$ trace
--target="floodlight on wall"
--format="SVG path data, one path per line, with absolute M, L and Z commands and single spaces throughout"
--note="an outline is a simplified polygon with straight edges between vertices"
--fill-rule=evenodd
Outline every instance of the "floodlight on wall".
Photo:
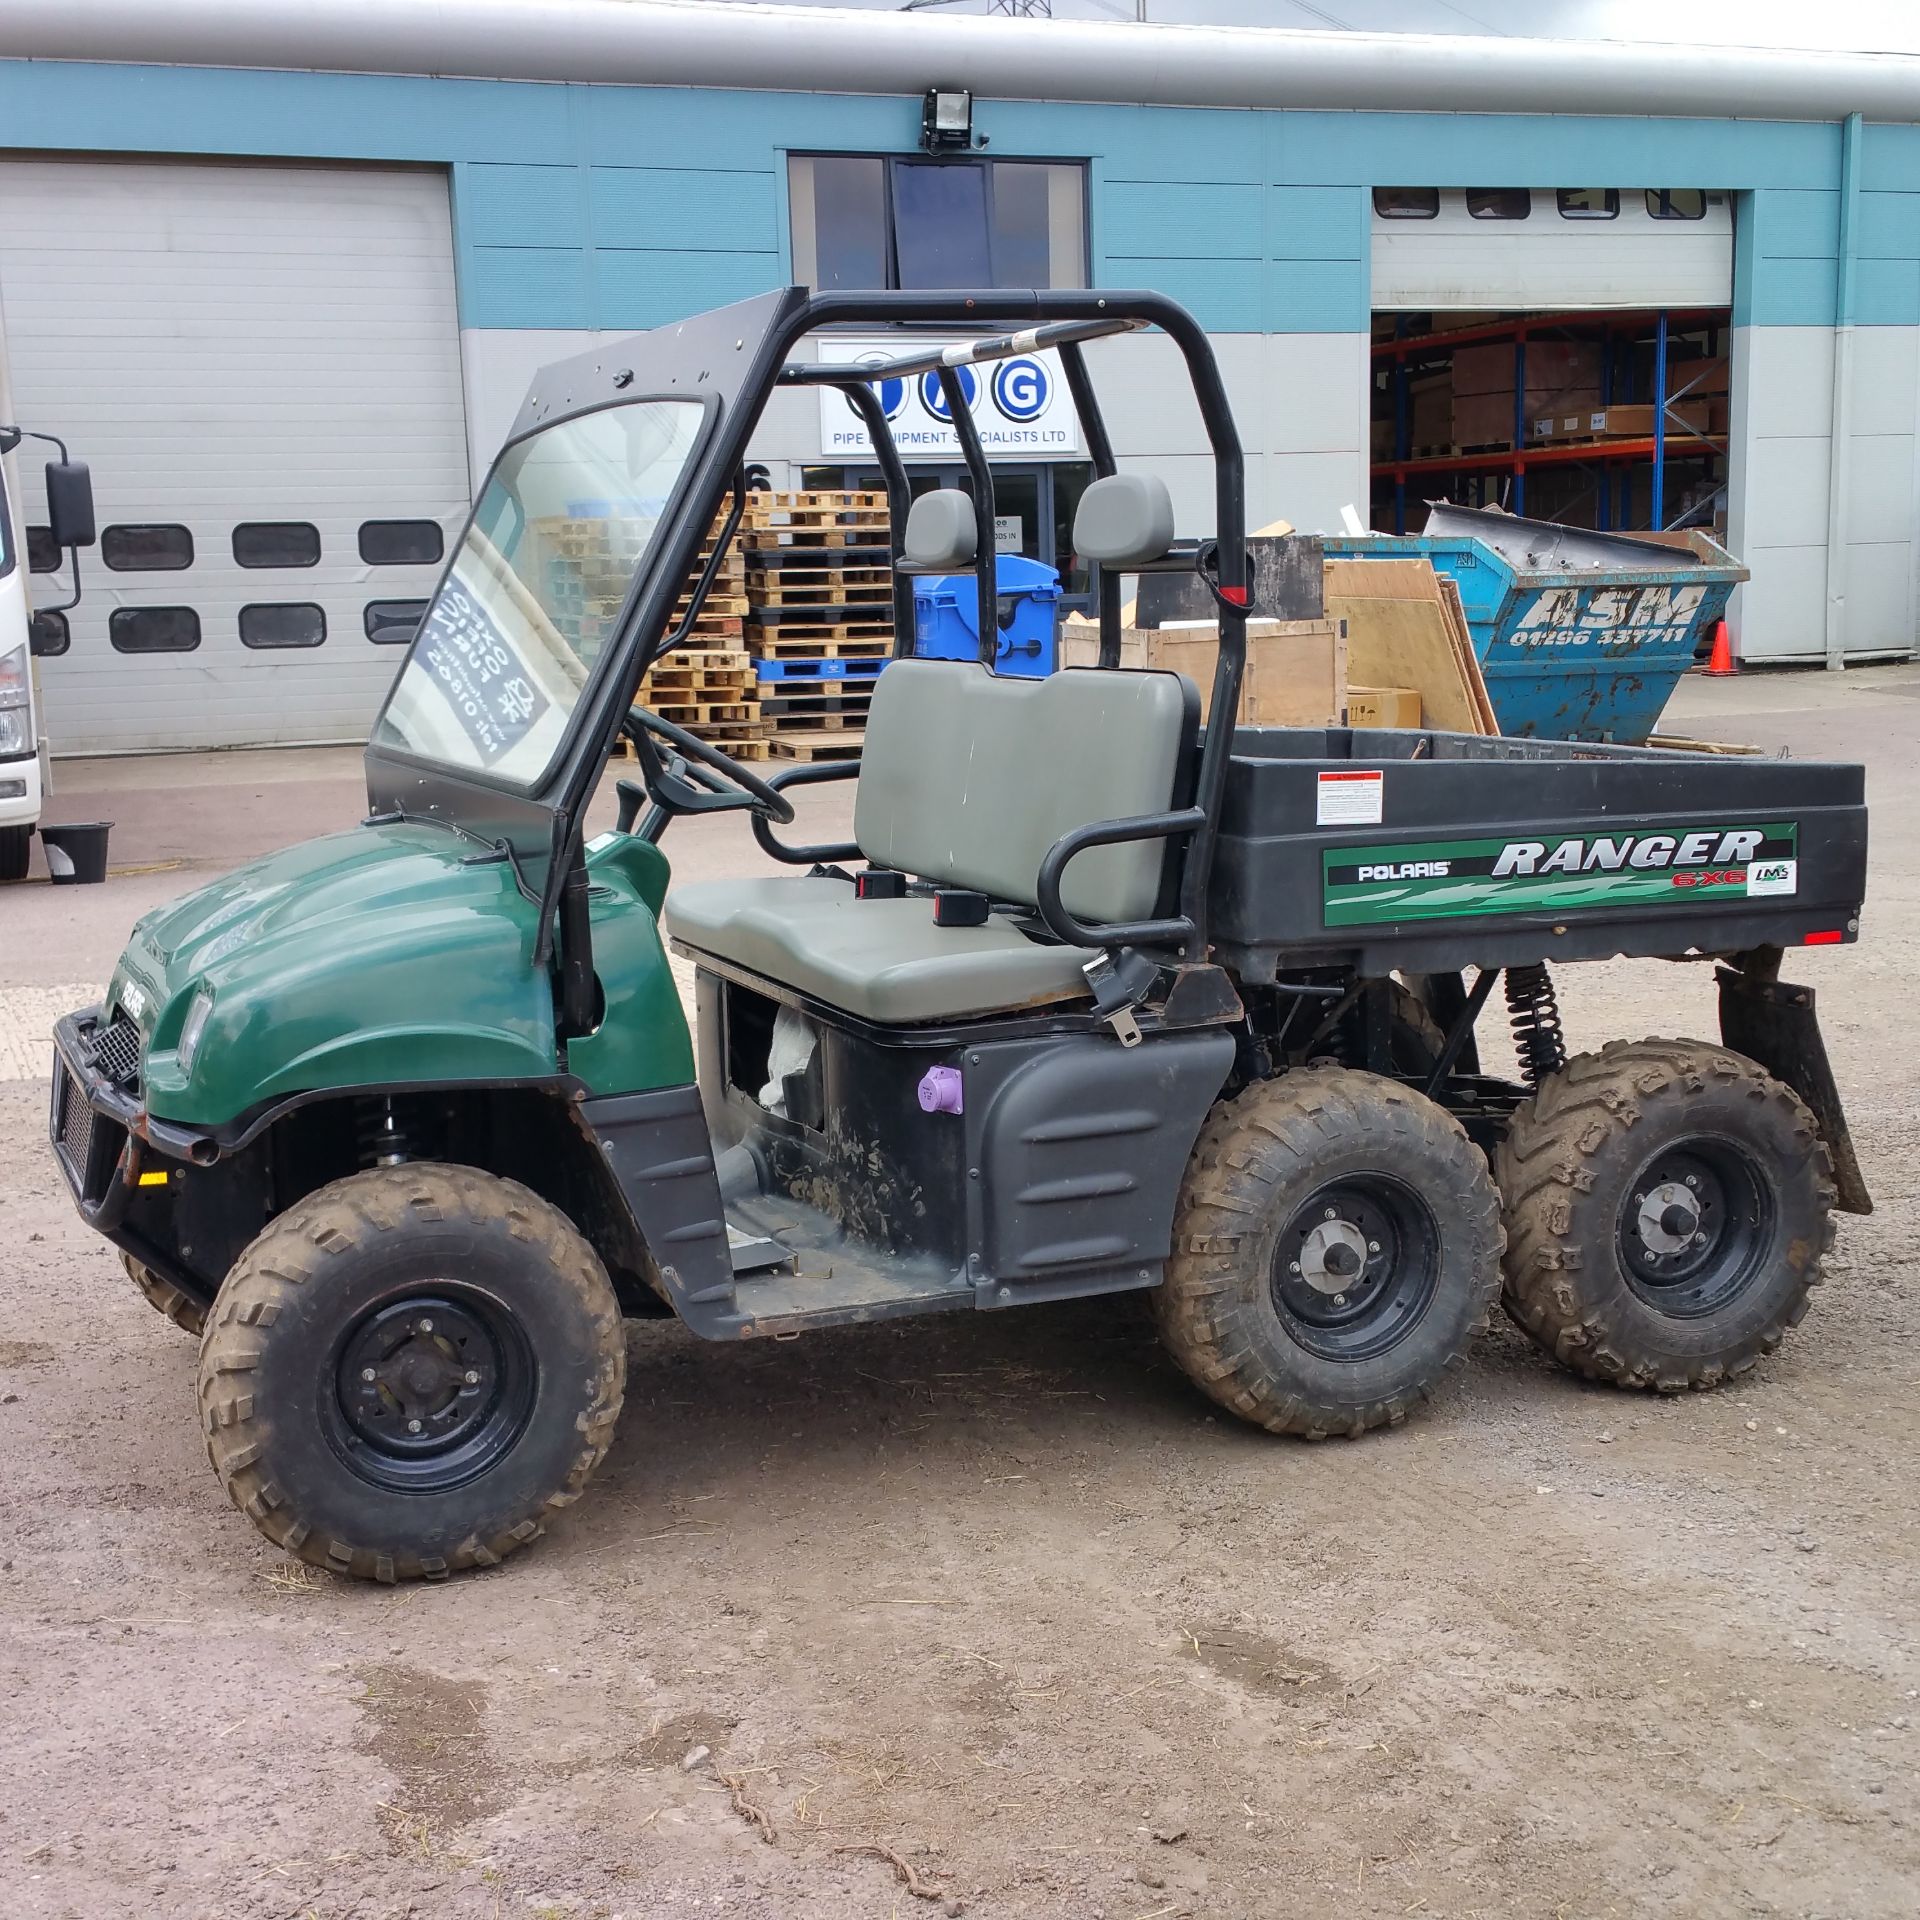
M 931 153 L 969 149 L 975 144 L 971 124 L 972 100 L 969 90 L 931 88 L 924 95 L 921 141 L 922 148 Z

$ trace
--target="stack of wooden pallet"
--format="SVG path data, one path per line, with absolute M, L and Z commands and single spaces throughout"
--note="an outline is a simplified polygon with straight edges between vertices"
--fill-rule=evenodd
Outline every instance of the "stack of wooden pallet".
M 858 756 L 873 683 L 892 650 L 894 629 L 887 500 L 882 492 L 812 490 L 754 495 L 740 535 L 746 569 L 746 645 L 752 660 L 770 752 L 776 759 L 835 760 Z
M 746 614 L 745 569 L 737 540 L 724 558 L 689 635 L 642 677 L 637 697 L 648 709 L 717 745 L 737 760 L 752 761 L 768 757 L 757 680 L 742 638 Z M 693 590 L 703 573 L 726 517 L 723 510 L 714 521 L 667 627 L 670 636 L 679 632 L 690 610 Z

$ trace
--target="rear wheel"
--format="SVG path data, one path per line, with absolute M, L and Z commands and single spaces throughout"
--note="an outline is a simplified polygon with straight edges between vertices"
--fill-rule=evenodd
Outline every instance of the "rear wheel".
M 0 827 L 0 882 L 25 879 L 29 869 L 33 828 L 29 826 Z
M 202 1352 L 199 1395 L 210 1457 L 234 1501 L 276 1545 L 333 1571 L 386 1581 L 428 1577 L 495 1562 L 537 1535 L 549 1513 L 576 1500 L 611 1439 L 625 1384 L 623 1331 L 616 1298 L 601 1262 L 565 1217 L 523 1186 L 465 1168 L 416 1163 L 364 1172 L 322 1189 L 273 1222 L 239 1257 L 217 1297 Z
M 1257 1085 L 1217 1108 L 1200 1136 L 1183 1188 L 1167 1278 L 1155 1297 L 1162 1339 L 1180 1365 L 1215 1401 L 1268 1430 L 1318 1437 L 1396 1423 L 1448 1373 L 1460 1367 L 1497 1294 L 1501 1244 L 1498 1200 L 1483 1157 L 1453 1120 L 1431 1101 L 1382 1077 L 1347 1069 L 1315 1068 Z
M 1574 1057 L 1516 1115 L 1495 1162 L 1507 1218 L 1506 1301 L 1510 1314 L 1541 1347 L 1575 1371 L 1625 1387 L 1671 1391 L 1710 1387 L 1753 1366 L 1801 1318 L 1834 1235 L 1831 1158 L 1811 1113 L 1793 1092 L 1746 1057 L 1704 1042 L 1647 1040 Z
M 121 1261 L 128 1276 L 153 1308 L 188 1334 L 198 1339 L 205 1329 L 206 1309 L 201 1301 L 153 1272 L 130 1254 L 122 1252 Z

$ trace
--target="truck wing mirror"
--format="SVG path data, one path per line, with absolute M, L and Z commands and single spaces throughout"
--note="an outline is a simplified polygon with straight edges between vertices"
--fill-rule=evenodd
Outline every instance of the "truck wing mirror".
M 35 611 L 29 625 L 29 653 L 34 658 L 52 657 L 66 652 L 68 637 L 59 612 L 49 614 Z
M 93 545 L 97 537 L 95 511 L 89 468 L 85 463 L 61 460 L 48 462 L 45 469 L 49 527 L 53 543 L 59 549 L 70 549 Z

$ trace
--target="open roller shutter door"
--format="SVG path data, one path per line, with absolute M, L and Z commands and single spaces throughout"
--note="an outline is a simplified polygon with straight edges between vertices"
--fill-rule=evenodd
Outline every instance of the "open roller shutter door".
M 42 661 L 46 727 L 56 753 L 362 739 L 405 650 L 368 640 L 368 606 L 385 634 L 432 588 L 470 497 L 446 177 L 438 172 L 281 166 L 0 160 L 0 312 L 19 422 L 59 434 L 92 469 L 105 547 L 82 554 L 84 589 L 66 653 Z M 35 463 L 28 463 L 25 519 L 42 516 Z M 60 584 L 44 574 L 33 584 L 43 600 Z
M 1729 196 L 1710 193 L 1699 220 L 1654 219 L 1642 190 L 1619 189 L 1617 214 L 1611 219 L 1564 218 L 1553 189 L 1533 189 L 1526 219 L 1475 219 L 1461 190 L 1442 190 L 1436 216 L 1420 220 L 1372 214 L 1372 307 L 1378 311 L 1620 310 L 1730 306 L 1732 300 L 1733 230 Z

